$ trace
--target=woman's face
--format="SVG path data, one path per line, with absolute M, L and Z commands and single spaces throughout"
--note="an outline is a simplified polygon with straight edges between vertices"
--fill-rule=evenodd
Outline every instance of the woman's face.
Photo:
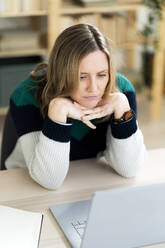
M 88 108 L 92 108 L 96 107 L 101 100 L 104 94 L 105 90 L 106 87 L 109 80 L 109 74 L 108 61 L 106 55 L 102 51 L 98 50 L 96 51 L 91 53 L 84 57 L 81 62 L 80 65 L 79 72 L 80 70 L 80 81 L 77 89 L 72 93 L 70 97 L 75 101 L 81 105 Z

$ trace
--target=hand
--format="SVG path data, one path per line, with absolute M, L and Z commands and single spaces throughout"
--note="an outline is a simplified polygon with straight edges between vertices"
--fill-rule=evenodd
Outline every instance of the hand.
M 65 98 L 55 98 L 51 100 L 50 105 L 49 103 L 48 114 L 49 118 L 53 120 L 53 121 L 65 123 L 67 122 L 67 118 L 69 117 L 73 119 L 82 120 L 83 114 L 84 116 L 83 110 L 87 109 L 69 99 Z M 93 129 L 97 128 L 89 121 L 83 121 L 86 125 Z
M 125 112 L 130 110 L 130 106 L 127 98 L 123 93 L 117 92 L 116 93 L 112 93 L 107 97 L 100 102 L 97 107 L 87 110 L 83 110 L 84 115 L 82 117 L 82 121 L 87 121 L 98 118 L 101 118 L 111 114 L 114 113 L 115 120 L 116 119 L 121 118 Z
M 81 110 L 83 115 L 81 117 L 81 121 L 91 128 L 93 129 L 97 129 L 96 128 L 95 124 L 94 126 L 92 122 L 91 124 L 91 122 L 87 120 L 88 121 L 84 120 L 83 121 L 84 112 L 82 111 L 87 111 L 87 108 L 86 108 L 82 106 L 76 102 L 73 102 L 75 106 Z

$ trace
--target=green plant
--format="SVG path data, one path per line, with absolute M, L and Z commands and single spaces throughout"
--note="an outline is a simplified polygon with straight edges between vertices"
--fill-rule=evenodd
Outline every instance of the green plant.
M 143 28 L 143 30 L 141 31 L 143 39 L 142 63 L 142 71 L 145 85 L 150 88 L 152 84 L 153 78 L 152 79 L 153 72 L 152 74 L 153 69 L 154 57 L 155 51 L 159 45 L 158 40 L 159 42 L 158 31 L 158 24 L 161 19 L 163 15 L 163 9 L 165 6 L 165 0 L 143 0 L 144 4 L 148 7 L 148 10 L 147 21 Z
M 156 43 L 158 42 L 157 27 L 158 22 L 160 21 L 162 17 L 162 13 L 163 9 L 165 6 L 165 0 L 143 0 L 144 3 L 149 9 L 148 19 L 146 25 L 145 23 L 144 27 L 142 31 L 142 34 L 144 37 L 145 38 L 144 45 L 147 46 L 148 40 L 151 39 L 153 40 L 155 47 L 159 44 Z

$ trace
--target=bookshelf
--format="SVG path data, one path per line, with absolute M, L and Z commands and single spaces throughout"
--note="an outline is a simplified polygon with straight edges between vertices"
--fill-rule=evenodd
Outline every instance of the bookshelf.
M 102 7 L 85 7 L 69 6 L 63 7 L 63 0 L 49 0 L 48 17 L 49 21 L 48 38 L 48 51 L 50 51 L 54 43 L 54 41 L 60 32 L 59 24 L 62 17 L 67 16 L 78 17 L 76 16 L 82 15 L 93 14 L 95 19 L 95 24 L 101 29 L 101 22 L 103 14 L 115 14 L 121 12 L 127 12 L 130 20 L 129 28 L 130 26 L 132 30 L 136 30 L 136 14 L 139 9 L 145 7 L 139 0 L 135 1 L 127 0 L 125 1 L 121 0 L 117 0 L 121 3 L 115 5 Z M 159 28 L 159 41 L 160 45 L 158 50 L 156 52 L 154 61 L 153 82 L 152 90 L 151 111 L 151 118 L 156 120 L 160 118 L 161 114 L 162 103 L 163 95 L 164 73 L 163 66 L 161 68 L 160 64 L 164 65 L 164 51 L 165 37 L 164 33 L 165 19 L 165 11 L 164 9 L 163 17 L 160 23 Z M 123 42 L 117 46 L 121 48 L 125 48 L 128 50 L 127 54 L 128 60 L 127 64 L 130 68 L 134 66 L 134 50 L 137 45 L 141 45 L 142 40 L 135 36 L 135 40 Z M 58 24 L 54 30 L 53 26 L 54 22 Z
M 19 50 L 13 51 L 15 50 L 8 52 L 9 51 L 4 51 L 0 52 L 0 58 L 7 58 L 16 57 L 31 56 L 43 56 L 47 54 L 47 49 L 37 48 L 39 49 L 28 49 L 30 50 L 26 49 L 25 50 L 21 49 L 23 50 Z
M 45 16 L 47 15 L 47 11 L 45 10 L 32 10 L 34 11 L 26 12 L 17 12 L 19 13 L 15 12 L 3 12 L 5 13 L 1 12 L 0 14 L 0 18 L 4 18 L 17 17 L 36 16 Z
M 8 107 L 6 103 L 9 96 L 12 91 L 25 74 L 27 76 L 27 71 L 32 69 L 32 65 L 34 67 L 35 62 L 27 62 L 26 66 L 22 66 L 24 65 L 19 62 L 16 66 L 16 61 L 20 58 L 26 62 L 29 58 L 40 57 L 47 56 L 48 52 L 47 41 L 47 18 L 48 14 L 46 0 L 5 0 L 1 0 L 0 3 L 0 58 L 1 62 L 0 73 L 0 115 L 5 115 L 8 109 Z M 9 64 L 3 64 L 6 60 L 15 61 L 13 65 Z M 22 24 L 22 23 L 25 23 L 25 29 Z M 44 24 L 44 33 L 43 33 L 43 22 Z M 16 76 L 14 79 L 14 72 L 15 71 Z M 16 26 L 13 26 L 13 23 L 16 23 Z M 3 28 L 3 23 L 5 24 Z M 7 29 L 6 26 L 6 22 L 7 24 Z
M 105 14 L 114 14 L 119 12 L 123 12 L 136 13 L 143 5 L 139 3 L 131 4 L 124 4 L 108 6 L 98 7 L 87 7 L 79 6 L 72 4 L 65 6 L 62 0 L 48 0 L 44 10 L 41 7 L 41 0 L 31 1 L 33 0 L 26 0 L 31 2 L 31 9 L 27 11 L 21 10 L 21 5 L 16 8 L 18 10 L 8 11 L 0 11 L 0 19 L 5 18 L 10 18 L 12 23 L 12 17 L 16 18 L 27 17 L 40 17 L 44 16 L 48 18 L 47 28 L 48 34 L 47 38 L 48 40 L 48 46 L 43 49 L 33 49 L 30 51 L 22 50 L 24 51 L 18 51 L 18 56 L 22 56 L 24 53 L 26 57 L 27 56 L 33 54 L 42 54 L 46 53 L 50 51 L 54 43 L 54 41 L 60 32 L 60 26 L 61 18 L 65 16 L 71 16 L 74 20 L 76 16 L 89 15 L 93 15 L 95 20 L 96 24 L 100 29 L 102 16 Z M 9 57 L 16 56 L 17 51 L 13 51 L 8 53 L 0 50 L 0 57 L 7 56 Z M 133 48 L 136 42 L 125 42 L 121 45 L 124 46 Z M 33 10 L 33 3 L 38 1 L 38 4 L 35 3 L 34 8 L 36 8 L 36 4 L 39 9 Z M 16 4 L 21 4 L 21 0 L 13 0 Z M 11 1 L 9 0 L 1 0 L 4 1 Z M 73 20 L 73 24 L 75 23 Z M 24 2 L 26 1 L 22 0 Z M 30 7 L 30 2 L 29 5 Z
M 61 0 L 12 0 L 12 1 L 20 5 L 6 11 L 2 11 L 2 6 L 0 6 L 0 21 L 3 19 L 9 19 L 12 23 L 12 18 L 17 18 L 21 22 L 22 18 L 31 18 L 31 27 L 34 31 L 39 32 L 42 28 L 39 23 L 41 18 L 45 18 L 46 26 L 46 39 L 47 43 L 43 46 L 39 46 L 34 48 L 17 50 L 18 49 L 4 51 L 0 50 L 0 58 L 7 58 L 28 56 L 39 55 L 43 56 L 49 54 L 53 46 L 55 40 L 63 28 L 81 22 L 85 22 L 85 20 L 94 24 L 100 28 L 103 32 L 103 21 L 104 17 L 107 17 L 108 25 L 109 25 L 110 21 L 108 18 L 112 18 L 112 22 L 115 21 L 116 25 L 119 20 L 115 17 L 121 13 L 120 17 L 122 24 L 127 13 L 126 20 L 127 22 L 125 26 L 125 30 L 129 28 L 129 33 L 136 29 L 136 14 L 138 10 L 144 6 L 140 3 L 133 3 L 121 4 L 114 4 L 110 6 L 106 6 L 100 7 L 101 6 L 86 7 L 77 5 L 73 3 L 75 1 Z M 117 37 L 118 42 L 117 47 L 127 50 L 127 55 L 128 61 L 126 66 L 134 68 L 134 50 L 138 43 L 141 43 L 133 33 L 133 38 L 128 40 L 120 39 L 123 37 Z M 28 4 L 24 10 L 20 3 L 26 1 Z M 3 115 L 6 108 L 0 108 L 0 115 L 3 111 Z M 11 0 L 3 0 L 1 1 L 7 2 L 9 1 L 11 3 Z M 64 23 L 63 27 L 61 27 L 61 23 Z M 120 30 L 117 32 L 120 33 Z M 123 35 L 123 29 L 122 32 Z
M 12 23 L 14 19 L 18 21 L 17 27 L 7 29 L 4 36 L 4 31 L 2 26 L 3 24 L 0 25 L 0 58 L 20 57 L 24 56 L 41 55 L 39 56 L 47 55 L 48 52 L 46 43 L 43 45 L 41 41 L 41 31 L 42 33 L 41 19 L 43 18 L 47 19 L 48 14 L 47 7 L 47 0 L 11 0 L 13 1 L 7 0 L 0 0 L 0 22 L 5 23 L 5 21 Z M 28 36 L 26 35 L 24 41 L 22 38 L 20 41 L 20 46 L 13 47 L 9 44 L 12 44 L 14 39 L 14 44 L 19 43 L 19 39 L 15 39 L 19 33 L 19 38 L 21 37 L 21 31 L 25 31 L 29 31 L 33 31 L 32 35 L 33 37 L 33 42 L 30 42 L 31 36 L 30 32 Z M 19 27 L 19 22 L 21 23 L 24 18 L 31 21 L 29 21 L 29 25 L 21 30 Z M 25 47 L 21 46 L 21 42 L 24 44 L 26 41 Z M 36 33 L 36 37 L 34 37 L 34 33 Z M 29 39 L 29 47 L 27 44 Z M 7 42 L 7 45 L 3 45 Z M 47 38 L 45 36 L 45 41 Z M 35 43 L 34 39 L 36 39 Z
M 75 7 L 77 6 L 62 8 L 60 10 L 60 14 L 63 15 L 83 14 L 92 13 L 97 13 L 101 14 L 106 13 L 118 12 L 127 11 L 136 11 L 140 8 L 144 6 L 143 5 L 139 3 L 140 4 L 136 4 L 130 5 L 132 4 L 122 5 L 116 5 L 100 7 Z
M 104 33 L 103 28 L 103 22 L 104 16 L 110 16 L 117 20 L 116 16 L 120 13 L 122 16 L 127 15 L 126 19 L 127 23 L 125 23 L 125 33 L 129 34 L 133 32 L 132 39 L 127 40 L 121 39 L 122 35 L 116 40 L 112 43 L 115 44 L 115 48 L 121 48 L 127 50 L 127 66 L 130 68 L 134 68 L 134 50 L 137 45 L 141 43 L 141 41 L 137 34 L 135 34 L 135 30 L 137 30 L 136 23 L 136 14 L 138 10 L 145 6 L 141 3 L 137 3 L 137 1 L 131 1 L 136 3 L 131 4 L 129 0 L 129 4 L 113 4 L 109 6 L 95 6 L 89 7 L 81 6 L 73 5 L 75 4 L 65 6 L 62 0 L 49 0 L 48 15 L 48 51 L 50 51 L 53 46 L 54 42 L 61 30 L 59 25 L 63 20 L 65 18 L 72 18 L 73 20 L 71 24 L 76 24 L 85 21 L 81 21 L 83 16 L 93 16 L 93 20 L 87 18 L 88 23 L 92 22 L 94 24 Z M 118 32 L 118 37 L 121 32 L 123 35 L 124 31 L 120 29 Z M 57 23 L 56 27 L 54 27 L 54 23 Z M 109 24 L 109 30 L 112 28 Z M 118 44 L 117 40 L 121 40 Z M 119 26 L 118 30 L 120 28 L 120 24 Z M 116 20 L 113 21 L 117 22 Z M 107 20 L 108 22 L 108 17 Z

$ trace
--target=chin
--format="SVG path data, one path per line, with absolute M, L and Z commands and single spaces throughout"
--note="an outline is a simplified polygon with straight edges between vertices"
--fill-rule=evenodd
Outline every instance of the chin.
M 89 108 L 89 109 L 94 108 L 98 105 L 98 102 L 94 102 L 90 101 L 92 102 L 87 102 L 80 104 L 84 107 Z

